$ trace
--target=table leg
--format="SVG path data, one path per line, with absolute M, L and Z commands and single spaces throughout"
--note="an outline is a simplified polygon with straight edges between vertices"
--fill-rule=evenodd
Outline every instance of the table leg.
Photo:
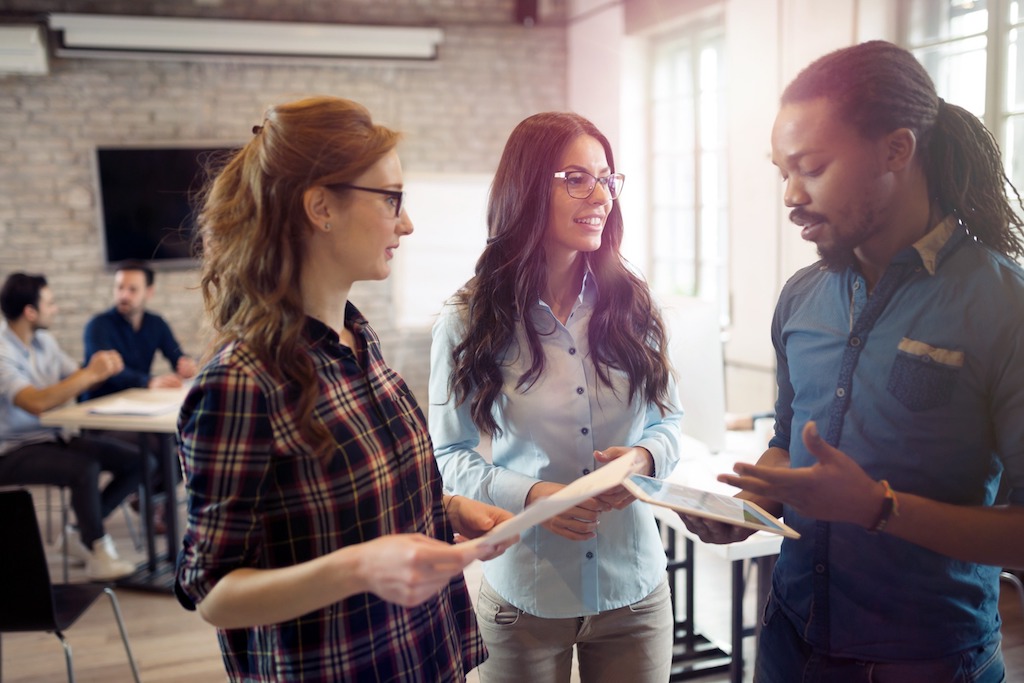
M 166 553 L 157 552 L 155 535 L 152 524 L 153 496 L 152 478 L 146 466 L 143 473 L 144 498 L 142 512 L 146 530 L 147 562 L 133 574 L 115 582 L 120 587 L 154 591 L 164 593 L 173 592 L 174 576 L 177 548 L 179 543 L 178 534 L 176 486 L 177 478 L 176 470 L 177 464 L 173 434 L 157 434 L 158 446 L 157 459 L 165 483 L 165 497 Z M 139 438 L 141 457 L 148 463 L 150 433 L 140 433 Z
M 152 530 L 153 508 L 153 479 L 148 464 L 150 460 L 149 433 L 138 433 L 138 439 L 140 455 L 143 465 L 142 479 L 143 493 L 140 509 L 142 524 L 145 530 L 147 557 L 147 567 L 150 572 L 156 572 L 158 559 L 155 544 L 155 536 Z
M 743 683 L 743 639 L 744 635 L 743 604 L 745 589 L 744 560 L 734 560 L 731 564 L 732 571 L 731 626 L 731 652 L 730 679 L 731 683 Z
M 678 585 L 678 572 L 683 571 L 687 572 L 684 580 L 685 611 L 682 619 L 674 618 L 674 635 L 673 662 L 669 680 L 674 682 L 707 676 L 712 673 L 724 671 L 729 668 L 730 656 L 703 636 L 695 631 L 695 562 L 694 541 L 684 537 L 685 556 L 681 558 L 677 557 L 677 532 L 673 529 L 667 528 L 666 553 L 668 557 L 668 569 L 672 600 L 673 615 L 676 615 L 676 601 Z
M 174 446 L 174 434 L 160 434 L 160 460 L 163 471 L 163 479 L 166 483 L 165 488 L 165 513 L 164 518 L 166 529 L 165 537 L 167 544 L 167 560 L 173 569 L 176 562 L 177 553 L 179 544 L 177 499 L 178 463 Z

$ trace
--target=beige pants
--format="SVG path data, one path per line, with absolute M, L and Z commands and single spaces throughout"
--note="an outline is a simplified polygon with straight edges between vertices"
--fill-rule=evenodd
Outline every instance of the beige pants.
M 480 628 L 490 654 L 488 659 L 479 669 L 480 683 L 569 683 L 571 674 L 573 650 L 575 645 L 582 683 L 665 683 L 670 676 L 673 642 L 673 621 L 667 580 L 663 581 L 651 594 L 634 604 L 592 616 L 550 619 L 533 616 L 509 604 L 483 580 L 476 608 Z

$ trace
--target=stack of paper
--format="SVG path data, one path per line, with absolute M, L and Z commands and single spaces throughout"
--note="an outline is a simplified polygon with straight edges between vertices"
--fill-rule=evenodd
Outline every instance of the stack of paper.
M 106 403 L 102 403 L 91 408 L 89 412 L 95 414 L 118 415 L 151 416 L 161 415 L 178 410 L 181 405 L 180 401 L 168 402 L 160 402 L 137 400 L 126 398 L 119 398 Z

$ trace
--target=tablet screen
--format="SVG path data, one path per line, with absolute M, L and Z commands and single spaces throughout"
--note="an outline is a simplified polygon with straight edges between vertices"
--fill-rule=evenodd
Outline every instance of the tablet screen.
M 671 508 L 684 513 L 716 520 L 749 528 L 765 530 L 793 538 L 800 538 L 798 533 L 755 504 L 735 497 L 685 486 L 677 483 L 652 478 L 637 474 L 633 474 L 624 481 L 623 485 L 638 498 L 649 503 Z

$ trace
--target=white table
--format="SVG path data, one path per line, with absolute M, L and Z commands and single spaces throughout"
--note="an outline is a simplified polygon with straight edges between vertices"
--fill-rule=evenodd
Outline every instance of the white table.
M 754 562 L 757 567 L 757 619 L 761 614 L 770 586 L 771 573 L 782 542 L 781 535 L 758 531 L 743 541 L 726 545 L 705 543 L 688 530 L 674 511 L 658 506 L 651 506 L 656 517 L 668 535 L 666 546 L 673 589 L 677 589 L 676 572 L 685 570 L 685 614 L 682 620 L 676 617 L 674 663 L 672 680 L 682 680 L 728 669 L 732 683 L 741 683 L 743 679 L 743 638 L 757 633 L 756 627 L 746 627 L 743 617 L 743 599 L 746 591 L 745 562 Z M 730 651 L 724 652 L 696 631 L 694 612 L 696 582 L 694 556 L 695 544 L 729 562 L 731 567 L 731 608 Z M 711 454 L 700 442 L 684 437 L 683 458 L 667 479 L 703 489 L 733 495 L 737 490 L 716 480 L 717 474 L 732 470 L 732 465 L 739 460 L 754 462 L 764 450 L 753 433 L 729 433 L 724 452 Z M 682 537 L 685 553 L 679 558 L 677 537 Z
M 155 535 L 152 531 L 152 484 L 148 467 L 143 467 L 143 485 L 145 493 L 142 511 L 146 523 L 147 561 L 135 574 L 118 581 L 119 585 L 164 591 L 173 590 L 174 567 L 179 539 L 178 533 L 176 487 L 178 463 L 174 443 L 179 408 L 187 393 L 187 388 L 171 389 L 156 389 L 134 388 L 82 402 L 69 404 L 43 413 L 40 417 L 40 425 L 73 430 L 104 430 L 138 433 L 141 458 L 147 462 L 149 449 L 145 435 L 158 434 L 160 447 L 156 454 L 165 484 L 165 515 L 167 551 L 163 556 L 157 553 Z M 105 413 L 99 412 L 112 407 L 152 414 Z

